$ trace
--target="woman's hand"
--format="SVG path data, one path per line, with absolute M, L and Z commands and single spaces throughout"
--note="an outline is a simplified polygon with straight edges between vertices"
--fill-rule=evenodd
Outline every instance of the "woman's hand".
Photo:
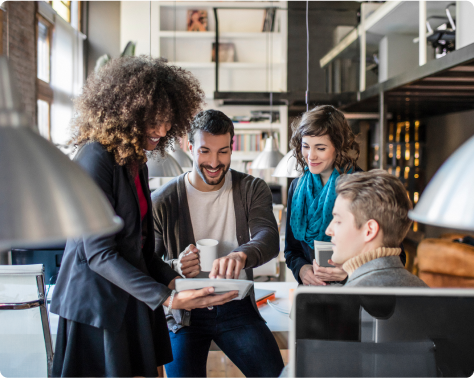
M 238 291 L 232 291 L 228 293 L 214 295 L 214 287 L 208 287 L 197 290 L 186 290 L 175 294 L 172 304 L 172 309 L 180 309 L 191 310 L 197 308 L 205 308 L 224 304 L 238 296 Z M 169 305 L 169 298 L 163 303 L 164 307 Z
M 327 284 L 326 283 L 315 275 L 313 271 L 313 266 L 309 264 L 307 264 L 302 266 L 300 270 L 299 275 L 301 280 L 305 286 L 324 286 Z
M 332 259 L 328 260 L 329 264 L 334 266 L 334 268 L 328 268 L 322 267 L 317 264 L 315 260 L 313 262 L 313 273 L 315 277 L 322 281 L 343 281 L 347 277 L 347 273 L 342 268 L 342 264 L 336 264 Z

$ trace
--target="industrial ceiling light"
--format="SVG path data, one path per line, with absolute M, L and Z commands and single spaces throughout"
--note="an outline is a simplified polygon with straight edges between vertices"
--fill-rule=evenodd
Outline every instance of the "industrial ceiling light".
M 276 168 L 272 176 L 275 177 L 284 177 L 295 178 L 300 176 L 302 174 L 296 169 L 297 165 L 297 161 L 293 154 L 294 150 L 291 150 L 281 159 Z
M 270 130 L 269 135 L 266 140 L 264 149 L 253 161 L 250 167 L 252 169 L 264 169 L 275 168 L 283 157 L 283 154 L 279 150 L 276 139 L 274 138 L 272 125 L 273 123 L 273 56 L 272 52 L 273 48 L 273 32 L 270 31 L 270 49 L 267 48 L 267 52 L 270 51 L 269 57 L 270 67 Z
M 472 172 L 472 162 L 474 159 L 474 137 L 472 137 L 466 142 L 456 151 L 444 163 L 431 180 L 421 196 L 417 204 L 413 210 L 409 212 L 409 217 L 415 221 L 436 226 L 466 230 L 474 230 L 474 176 L 468 172 Z
M 107 234 L 116 232 L 121 229 L 123 222 L 115 215 L 112 207 L 102 191 L 85 172 L 52 144 L 35 132 L 28 117 L 21 110 L 21 100 L 14 83 L 13 74 L 6 57 L 0 57 L 0 250 L 7 250 L 13 247 L 43 246 L 63 242 L 67 239 L 92 234 Z
M 169 151 L 169 155 L 173 157 L 178 163 L 181 167 L 186 169 L 188 168 L 192 168 L 193 166 L 193 161 L 189 155 L 181 149 L 180 144 L 177 140 L 175 140 L 174 147 L 174 151 Z
M 159 160 L 151 159 L 148 160 L 147 164 L 149 172 L 149 178 L 168 177 L 175 177 L 181 175 L 183 171 L 179 163 L 169 154 L 165 152 L 165 156 Z
M 263 151 L 254 159 L 251 165 L 251 169 L 262 169 L 275 168 L 283 157 L 283 154 L 279 150 L 275 138 L 271 134 L 266 140 L 265 146 Z

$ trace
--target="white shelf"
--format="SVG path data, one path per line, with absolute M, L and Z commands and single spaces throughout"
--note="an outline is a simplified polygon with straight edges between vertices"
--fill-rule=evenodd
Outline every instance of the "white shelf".
M 280 131 L 282 124 L 280 123 L 272 123 L 270 127 L 270 123 L 262 122 L 253 122 L 249 123 L 243 122 L 234 122 L 234 129 L 237 130 L 258 130 L 267 131 L 271 129 L 275 131 Z
M 234 161 L 252 161 L 259 155 L 261 151 L 232 151 L 232 155 L 231 159 Z
M 199 38 L 203 39 L 207 38 L 211 39 L 215 39 L 215 31 L 198 32 L 178 31 L 171 31 L 167 30 L 165 31 L 160 31 L 159 36 L 163 38 Z M 279 38 L 282 34 L 278 32 L 223 32 L 219 34 L 219 39 L 234 38 L 264 38 L 268 37 Z
M 391 34 L 409 34 L 418 35 L 419 31 L 419 1 L 387 1 L 369 17 L 365 20 L 365 28 L 366 32 L 384 36 Z M 434 16 L 442 16 L 446 17 L 445 8 L 453 1 L 426 1 L 427 18 Z M 432 26 L 439 26 L 440 22 L 436 25 L 434 20 L 431 21 Z
M 241 6 L 243 8 L 260 8 L 271 7 L 272 3 L 265 1 L 244 1 L 237 5 L 236 6 L 236 2 L 224 1 L 182 1 L 179 0 L 175 1 L 160 1 L 160 6 L 165 7 L 169 7 L 174 8 L 174 6 L 179 7 L 187 7 L 191 9 L 207 9 L 215 7 L 222 8 L 228 7 L 233 8 Z M 280 1 L 275 1 L 272 5 L 278 8 L 282 5 Z
M 355 46 L 358 40 L 359 35 L 358 32 L 358 28 L 355 28 L 345 37 L 333 48 L 324 56 L 320 60 L 320 64 L 321 68 L 323 68 L 342 53 L 350 48 Z
M 222 69 L 266 69 L 266 68 L 270 69 L 270 65 L 265 63 L 243 62 L 226 62 L 222 63 L 219 63 L 219 68 Z M 178 66 L 184 68 L 191 69 L 189 68 L 215 69 L 215 62 L 169 62 L 169 64 Z M 274 70 L 279 69 L 283 67 L 283 63 L 273 63 L 272 66 Z

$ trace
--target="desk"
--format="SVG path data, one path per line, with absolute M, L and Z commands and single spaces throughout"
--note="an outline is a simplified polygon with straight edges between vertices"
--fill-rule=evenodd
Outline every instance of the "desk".
M 266 304 L 259 306 L 260 313 L 267 323 L 267 325 L 272 332 L 277 342 L 280 349 L 288 349 L 288 339 L 291 320 L 288 315 L 283 314 L 277 311 Z M 290 301 L 289 297 L 290 289 L 297 289 L 298 283 L 296 282 L 257 282 L 253 285 L 258 289 L 271 290 L 276 290 L 275 299 L 271 302 L 282 309 L 290 310 Z

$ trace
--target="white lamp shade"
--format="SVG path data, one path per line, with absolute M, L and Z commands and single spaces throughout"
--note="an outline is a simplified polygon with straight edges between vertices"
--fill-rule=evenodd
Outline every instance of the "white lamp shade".
M 121 229 L 123 222 L 115 215 L 112 207 L 105 195 L 90 177 L 76 164 L 60 151 L 51 143 L 33 131 L 27 116 L 20 110 L 20 99 L 13 83 L 13 77 L 6 58 L 0 56 L 0 250 L 15 247 L 43 246 L 55 244 L 73 238 L 93 234 L 104 234 L 116 232 Z
M 165 156 L 158 161 L 154 159 L 149 159 L 147 163 L 150 178 L 163 177 L 175 177 L 180 175 L 184 172 L 181 167 L 175 159 L 167 153 L 165 153 Z
M 296 158 L 293 155 L 293 150 L 289 151 L 281 160 L 278 164 L 272 176 L 275 177 L 284 177 L 295 178 L 300 176 L 302 174 L 296 170 L 297 162 Z
M 474 159 L 474 137 L 472 137 L 449 157 L 436 173 L 427 186 L 414 209 L 409 213 L 409 217 L 414 220 L 423 223 L 443 227 L 465 230 L 474 230 L 474 174 L 472 174 L 472 166 Z
M 279 151 L 277 146 L 276 141 L 272 135 L 266 139 L 266 141 L 264 149 L 253 161 L 250 168 L 253 169 L 264 169 L 275 168 L 283 157 L 283 154 Z

